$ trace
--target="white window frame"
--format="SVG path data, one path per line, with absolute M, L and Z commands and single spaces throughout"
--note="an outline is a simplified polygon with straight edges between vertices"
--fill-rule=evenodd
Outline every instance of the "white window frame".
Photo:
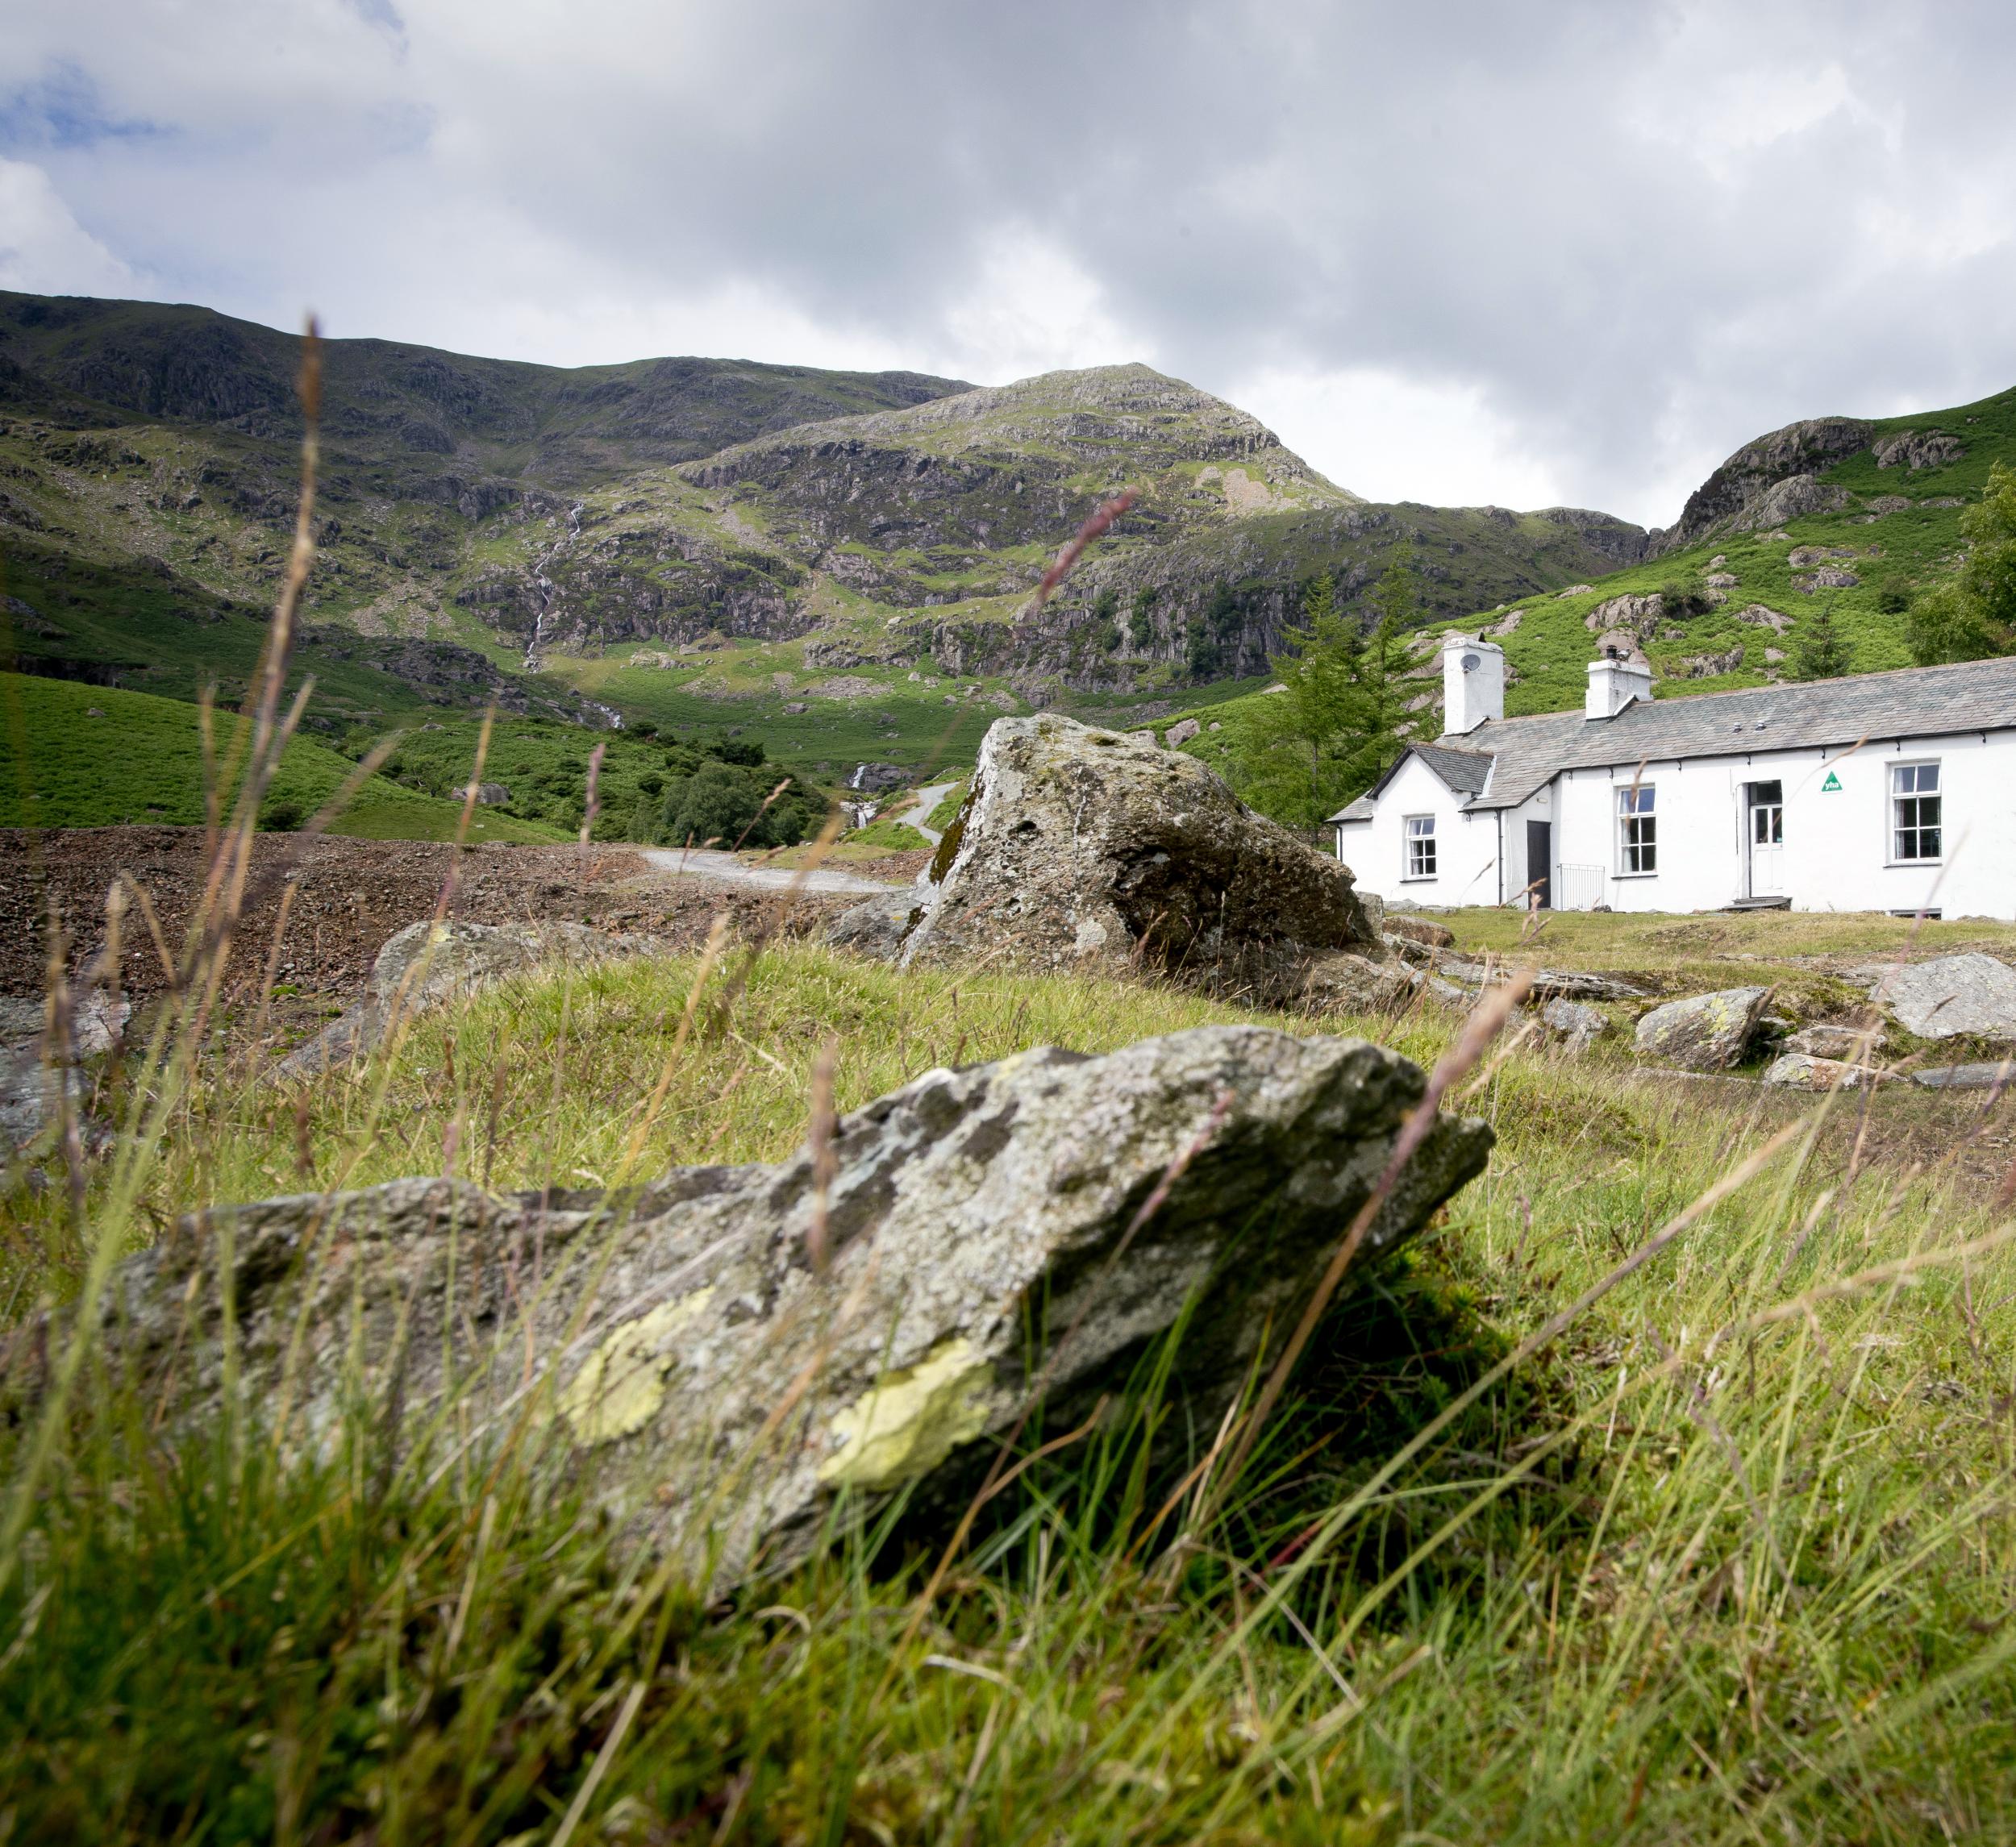
M 1943 812 L 1944 787 L 1942 759 L 1915 759 L 1892 761 L 1886 765 L 1885 864 L 1894 867 L 1913 867 L 1942 865 L 1943 861 L 1945 826 Z M 1938 834 L 1940 850 L 1936 855 L 1907 857 L 1899 852 L 1900 836 L 1907 831 L 1922 836 L 1926 831 Z M 1907 830 L 1899 817 L 1903 802 L 1920 803 L 1928 797 L 1937 805 L 1935 820 L 1929 825 L 1917 818 Z M 1928 770 L 1934 773 L 1934 785 L 1929 791 L 1914 786 L 1909 792 L 1898 788 L 1899 772 Z
M 1403 819 L 1403 851 L 1402 882 L 1433 882 L 1439 877 L 1439 829 L 1438 818 L 1434 813 L 1406 815 Z M 1415 851 L 1419 845 L 1426 847 L 1427 871 L 1417 870 L 1422 856 Z M 1426 822 L 1426 827 L 1417 832 L 1417 822 Z
M 1614 785 L 1615 851 L 1615 877 L 1621 879 L 1652 878 L 1659 875 L 1658 815 L 1656 805 L 1656 784 L 1648 781 Z M 1635 854 L 1641 862 L 1635 867 L 1631 863 Z M 1639 804 L 1635 809 L 1626 805 L 1635 801 Z

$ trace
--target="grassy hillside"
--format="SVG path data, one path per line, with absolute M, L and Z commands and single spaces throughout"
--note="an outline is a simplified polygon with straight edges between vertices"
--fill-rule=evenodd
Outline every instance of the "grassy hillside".
M 1060 374 L 980 392 L 948 380 L 681 359 L 560 372 L 370 340 L 327 343 L 323 478 L 302 658 L 323 688 L 316 717 L 332 727 L 444 706 L 594 720 L 581 693 L 664 721 L 671 710 L 624 671 L 635 653 L 808 643 L 814 668 L 864 660 L 973 678 L 1025 704 L 1084 695 L 1148 697 L 1253 674 L 1306 576 L 1330 568 L 1355 590 L 1410 548 L 1431 610 L 1448 613 L 1582 576 L 1642 547 L 1642 533 L 1600 515 L 1370 506 L 1318 476 L 1244 412 L 1140 365 Z M 0 595 L 16 598 L 15 646 L 41 671 L 188 697 L 212 673 L 231 691 L 248 668 L 293 517 L 296 477 L 294 338 L 195 309 L 0 294 Z M 1102 496 L 1125 483 L 1143 497 L 1071 591 L 1035 623 L 1016 620 L 1035 577 Z
M 152 822 L 188 826 L 205 822 L 204 776 L 197 709 L 189 704 L 146 694 L 0 672 L 0 722 L 6 741 L 6 772 L 0 782 L 0 826 L 76 827 Z M 454 837 L 461 805 L 402 786 L 382 774 L 369 780 L 329 831 L 364 838 L 443 840 Z M 319 741 L 298 738 L 291 744 L 261 811 L 270 826 L 298 826 L 334 795 L 355 766 Z M 539 822 L 479 809 L 471 824 L 472 840 L 550 841 L 567 838 L 561 830 Z M 227 753 L 239 720 L 227 709 L 217 724 L 219 754 Z

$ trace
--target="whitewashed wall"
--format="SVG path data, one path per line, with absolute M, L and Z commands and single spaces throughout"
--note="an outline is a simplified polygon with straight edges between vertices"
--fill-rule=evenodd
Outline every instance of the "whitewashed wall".
M 1785 827 L 1778 887 L 1797 909 L 1904 911 L 1929 905 L 1950 917 L 1973 915 L 2016 920 L 2016 731 L 1866 743 L 1861 749 L 1800 750 L 1647 764 L 1641 776 L 1657 790 L 1659 869 L 1652 876 L 1622 876 L 1616 792 L 1639 773 L 1636 764 L 1564 773 L 1518 809 L 1465 814 L 1460 798 L 1418 759 L 1409 759 L 1381 797 L 1372 820 L 1339 827 L 1340 855 L 1362 887 L 1397 906 L 1494 904 L 1519 892 L 1539 870 L 1526 863 L 1526 820 L 1552 822 L 1553 901 L 1559 908 L 1581 908 L 1599 900 L 1619 910 L 1679 912 L 1720 909 L 1744 895 L 1745 784 L 1776 779 L 1783 786 Z M 1930 760 L 1940 763 L 1945 854 L 1939 866 L 1890 863 L 1890 766 Z M 1441 849 L 1438 877 L 1429 882 L 1404 878 L 1405 817 L 1435 813 Z M 1841 787 L 1823 789 L 1831 772 Z
M 1642 780 L 1656 787 L 1659 831 L 1659 868 L 1653 876 L 1622 876 L 1615 792 L 1631 783 L 1638 766 L 1564 773 L 1558 780 L 1556 859 L 1602 867 L 1608 903 L 1616 909 L 1678 912 L 1720 909 L 1745 895 L 1746 784 L 1776 780 L 1783 785 L 1785 824 L 1779 890 L 1801 910 L 1905 910 L 1930 905 L 1947 914 L 2016 917 L 2016 733 L 1871 743 L 1857 750 L 1801 750 L 1646 765 Z M 1930 760 L 1940 762 L 1945 854 L 1940 866 L 1890 863 L 1890 766 Z M 1840 788 L 1824 788 L 1831 772 Z
M 1440 906 L 1491 905 L 1500 901 L 1497 863 L 1497 816 L 1493 813 L 1465 813 L 1461 801 L 1418 757 L 1406 758 L 1379 798 L 1374 817 L 1368 822 L 1341 825 L 1339 856 L 1353 872 L 1357 887 L 1383 897 L 1394 909 L 1418 904 Z M 1406 877 L 1406 818 L 1418 814 L 1433 814 L 1437 821 L 1438 874 L 1432 880 L 1414 880 Z

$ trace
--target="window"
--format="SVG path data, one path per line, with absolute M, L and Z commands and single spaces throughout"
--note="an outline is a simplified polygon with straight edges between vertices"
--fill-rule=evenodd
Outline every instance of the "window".
M 1432 879 L 1437 876 L 1437 846 L 1435 834 L 1435 818 L 1432 816 L 1414 816 L 1406 819 L 1406 856 L 1405 876 L 1410 879 Z
M 1750 784 L 1752 840 L 1753 846 L 1763 848 L 1783 844 L 1783 801 L 1781 781 L 1773 781 Z
M 1893 765 L 1891 772 L 1893 858 L 1897 862 L 1937 861 L 1942 857 L 1943 832 L 1939 766 L 1937 763 Z
M 1652 785 L 1639 784 L 1618 790 L 1619 825 L 1619 872 L 1624 876 L 1653 874 L 1657 871 L 1656 817 L 1655 813 L 1655 789 Z

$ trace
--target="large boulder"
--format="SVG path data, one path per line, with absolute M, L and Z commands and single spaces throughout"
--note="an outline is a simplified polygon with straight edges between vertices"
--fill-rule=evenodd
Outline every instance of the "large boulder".
M 1886 1008 L 1907 1030 L 1919 1037 L 1935 1039 L 1960 1036 L 2016 1040 L 2016 970 L 1985 954 L 1969 953 L 1885 969 L 1872 988 L 1871 998 Z
M 1384 955 L 1345 867 L 1244 806 L 1206 766 L 1187 754 L 1156 750 L 1152 737 L 1106 730 L 1047 714 L 996 722 L 983 741 L 968 801 L 939 849 L 933 901 L 903 943 L 905 964 L 987 959 L 1014 966 L 1120 969 L 1142 963 L 1209 979 L 1231 976 L 1257 992 L 1278 975 L 1292 986 L 1310 955 L 1341 949 Z
M 1647 1055 L 1668 1064 L 1700 1072 L 1726 1069 L 1739 1061 L 1755 1030 L 1769 990 L 1759 986 L 1707 992 L 1669 1002 L 1650 1010 L 1639 1021 L 1635 1034 L 1639 1047 Z
M 1227 1025 L 1178 1032 L 1095 1059 L 1043 1048 L 958 1072 L 935 1069 L 839 1121 L 824 1197 L 810 1152 L 777 1165 L 686 1169 L 614 1202 L 594 1195 L 496 1196 L 460 1181 L 411 1179 L 348 1195 L 294 1196 L 211 1212 L 121 1267 L 104 1321 L 114 1361 L 153 1391 L 173 1376 L 185 1419 L 213 1407 L 225 1377 L 216 1276 L 192 1274 L 231 1254 L 237 1355 L 249 1401 L 299 1440 L 325 1439 L 349 1409 L 406 1433 L 452 1429 L 458 1443 L 500 1444 L 525 1414 L 568 1441 L 586 1491 L 624 1530 L 724 1579 L 801 1556 L 843 1490 L 873 1504 L 906 1487 L 922 1509 L 962 1499 L 1039 1396 L 1051 1432 L 1065 1430 L 1124 1380 L 1152 1342 L 1183 1325 L 1173 1388 L 1185 1401 L 1175 1425 L 1206 1433 L 1280 1343 L 1383 1168 L 1425 1083 L 1416 1066 L 1372 1043 Z M 1434 1124 L 1368 1229 L 1366 1256 L 1399 1242 L 1484 1165 L 1492 1138 L 1485 1125 L 1443 1117 Z
M 900 955 L 905 934 L 922 914 L 928 899 L 928 892 L 914 887 L 893 887 L 871 896 L 836 917 L 825 932 L 827 943 L 876 960 L 893 961 Z
M 289 1078 L 313 1075 L 363 1056 L 376 1047 L 395 1019 L 412 1017 L 498 980 L 556 960 L 586 962 L 648 951 L 658 946 L 648 936 L 609 934 L 573 923 L 488 925 L 423 921 L 403 927 L 385 943 L 375 960 L 367 996 L 274 1067 L 277 1075 Z

